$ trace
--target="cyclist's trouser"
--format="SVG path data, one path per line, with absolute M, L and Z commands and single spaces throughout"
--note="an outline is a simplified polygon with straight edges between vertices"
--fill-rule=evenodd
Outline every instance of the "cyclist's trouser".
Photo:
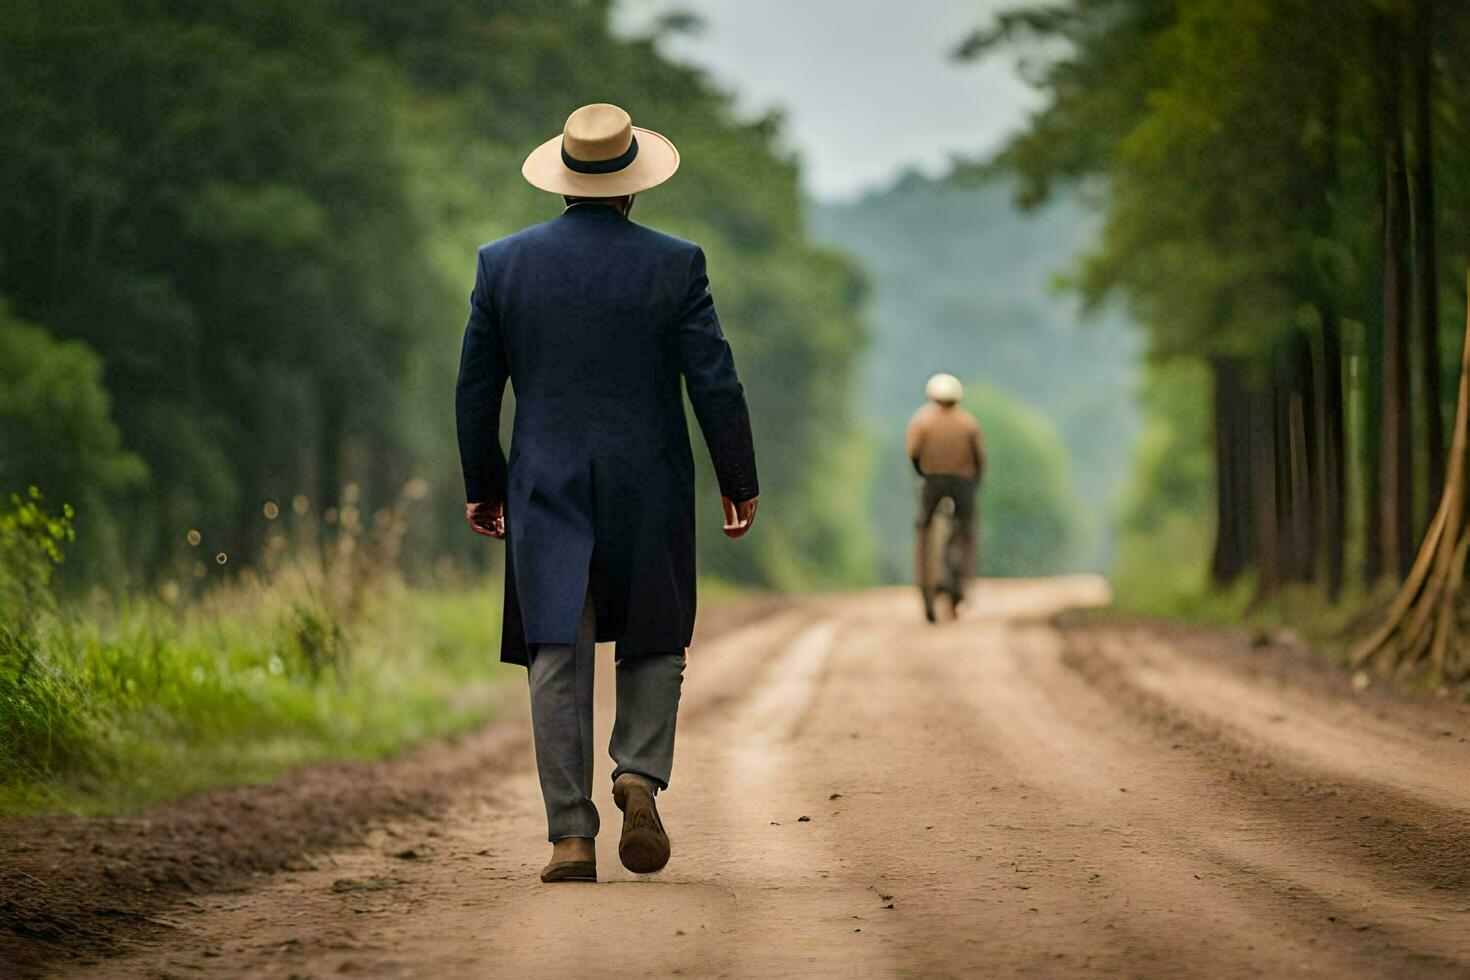
M 967 536 L 973 535 L 978 484 L 974 479 L 953 475 L 936 474 L 924 476 L 917 526 L 921 529 L 928 527 L 941 501 L 949 496 L 954 502 L 954 514 L 958 531 Z

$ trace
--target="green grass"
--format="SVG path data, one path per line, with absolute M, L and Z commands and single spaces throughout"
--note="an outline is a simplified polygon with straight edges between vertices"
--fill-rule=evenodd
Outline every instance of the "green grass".
M 383 757 L 418 741 L 473 727 L 493 715 L 518 687 L 504 683 L 521 672 L 498 664 L 499 589 L 492 583 L 443 591 L 414 590 L 389 581 L 353 592 L 347 601 L 326 601 L 324 591 L 290 575 L 268 582 L 237 582 L 179 606 L 160 599 L 72 606 L 37 615 L 27 628 L 0 628 L 0 812 L 122 812 L 210 787 L 267 780 L 297 766 L 320 760 Z
M 396 564 L 416 481 L 411 480 L 397 504 L 366 517 L 348 503 L 320 522 L 298 510 L 298 519 L 271 526 L 257 565 L 237 570 L 199 556 L 179 567 L 184 579 L 164 579 L 143 596 L 96 593 L 86 599 L 58 600 L 49 584 L 62 550 L 47 543 L 70 538 L 70 517 L 45 523 L 39 494 L 0 514 L 0 605 L 0 813 L 123 813 L 213 787 L 261 782 L 313 761 L 384 758 L 410 745 L 481 725 L 524 690 L 523 670 L 498 663 L 502 583 L 492 580 L 419 589 L 405 585 Z M 706 598 L 741 595 L 739 586 L 705 579 Z M 202 548 L 198 534 L 185 539 Z
M 1110 579 L 1115 603 L 1092 614 L 1100 620 L 1119 617 L 1139 617 L 1178 620 L 1204 625 L 1247 629 L 1270 635 L 1284 629 L 1292 630 L 1323 655 L 1346 664 L 1354 643 L 1364 635 L 1365 625 L 1390 596 L 1382 590 L 1372 595 L 1351 579 L 1336 603 L 1328 599 L 1321 585 L 1293 584 L 1280 588 L 1267 600 L 1258 600 L 1255 578 L 1246 574 L 1228 588 L 1214 588 L 1207 578 L 1212 534 L 1206 525 L 1179 515 L 1170 515 L 1150 534 L 1123 535 Z
M 1270 634 L 1286 628 L 1295 632 L 1315 648 L 1334 659 L 1345 660 L 1353 641 L 1360 637 L 1364 614 L 1382 604 L 1370 602 L 1359 589 L 1346 592 L 1337 603 L 1330 602 L 1321 587 L 1299 584 L 1284 586 L 1264 602 L 1255 600 L 1256 585 L 1249 575 L 1225 589 L 1203 588 L 1193 595 L 1170 589 L 1141 596 L 1115 586 L 1114 604 L 1096 612 L 1100 618 L 1135 617 L 1177 620 L 1203 625 L 1247 629 Z M 1160 604 L 1155 600 L 1162 593 L 1168 600 Z

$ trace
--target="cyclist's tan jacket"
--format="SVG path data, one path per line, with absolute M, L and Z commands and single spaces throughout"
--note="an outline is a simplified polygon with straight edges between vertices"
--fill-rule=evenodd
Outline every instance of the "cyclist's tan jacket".
M 906 437 L 906 455 L 916 461 L 919 470 L 926 476 L 949 475 L 977 479 L 983 474 L 985 462 L 984 451 L 979 424 L 971 414 L 958 405 L 944 406 L 932 401 L 918 411 L 910 422 Z

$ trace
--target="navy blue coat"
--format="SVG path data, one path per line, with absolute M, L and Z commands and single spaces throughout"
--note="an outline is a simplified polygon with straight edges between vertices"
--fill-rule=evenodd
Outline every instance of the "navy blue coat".
M 680 384 L 681 377 L 710 450 L 721 492 L 737 503 L 757 496 L 758 486 L 749 416 L 741 385 L 710 296 L 703 251 L 694 244 L 642 227 L 608 206 L 580 203 L 556 218 L 480 248 L 457 386 L 457 426 L 467 497 L 472 502 L 502 499 L 506 504 L 507 554 L 502 660 L 524 664 L 535 644 L 572 644 L 589 585 L 596 603 L 598 641 L 618 641 L 618 656 L 682 650 L 690 642 L 695 616 L 694 470 Z M 515 420 L 508 461 L 499 441 L 501 402 L 507 379 L 515 392 Z

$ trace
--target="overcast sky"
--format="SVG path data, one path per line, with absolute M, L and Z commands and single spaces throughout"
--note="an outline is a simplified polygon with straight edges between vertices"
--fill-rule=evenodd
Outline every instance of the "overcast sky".
M 634 29 L 668 10 L 689 10 L 706 22 L 700 34 L 670 40 L 667 53 L 702 66 L 750 112 L 779 107 L 787 113 L 786 135 L 802 158 L 806 190 L 821 199 L 845 198 L 888 181 L 911 166 L 934 175 L 944 170 L 953 154 L 972 156 L 992 148 L 1022 123 L 1038 97 L 1017 77 L 1010 59 L 998 56 L 982 64 L 956 64 L 949 56 L 955 45 L 999 8 L 1016 5 L 1016 0 L 620 0 L 619 17 L 624 29 Z

